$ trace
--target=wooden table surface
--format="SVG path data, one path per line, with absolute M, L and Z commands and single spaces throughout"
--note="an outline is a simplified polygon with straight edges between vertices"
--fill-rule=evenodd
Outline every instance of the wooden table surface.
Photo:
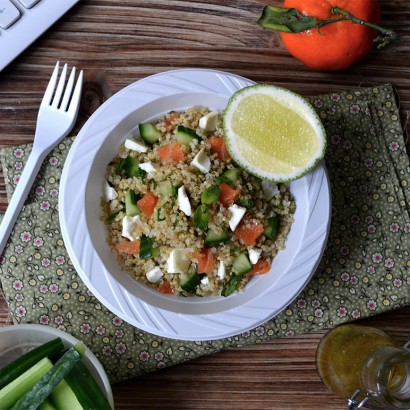
M 254 0 L 162 0 L 82 0 L 16 60 L 0 73 L 0 146 L 7 146 L 32 142 L 38 108 L 52 69 L 58 59 L 85 70 L 84 94 L 77 129 L 104 100 L 130 83 L 149 75 L 171 69 L 190 67 L 220 69 L 241 75 L 258 82 L 275 83 L 305 95 L 312 95 L 389 82 L 395 85 L 400 101 L 400 110 L 403 127 L 407 128 L 410 106 L 410 30 L 409 26 L 410 4 L 409 0 L 381 0 L 383 26 L 396 29 L 402 37 L 401 41 L 369 56 L 365 61 L 342 73 L 313 72 L 291 57 L 284 48 L 277 34 L 260 29 L 255 23 L 265 3 Z M 114 385 L 116 409 L 127 409 L 346 409 L 344 401 L 327 392 L 315 369 L 315 351 L 323 333 L 316 333 L 219 353 Z M 402 343 L 410 339 L 409 308 L 400 310 L 362 321 L 385 330 Z M 0 297 L 0 326 L 8 324 L 9 320 L 4 299 Z M 0 189 L 0 212 L 8 206 L 2 179 Z

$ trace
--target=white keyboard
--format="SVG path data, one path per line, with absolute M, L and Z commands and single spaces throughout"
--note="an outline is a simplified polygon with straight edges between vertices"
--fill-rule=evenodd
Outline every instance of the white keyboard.
M 0 0 L 0 71 L 5 67 L 65 13 L 80 0 Z

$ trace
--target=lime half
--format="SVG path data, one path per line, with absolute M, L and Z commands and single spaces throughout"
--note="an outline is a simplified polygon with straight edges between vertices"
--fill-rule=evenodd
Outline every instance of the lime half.
M 232 95 L 225 110 L 223 123 L 226 146 L 232 157 L 239 165 L 250 173 L 260 178 L 276 182 L 286 182 L 300 178 L 313 169 L 324 155 L 326 146 L 326 133 L 319 117 L 308 101 L 301 96 L 289 90 L 273 85 L 258 84 L 241 89 Z

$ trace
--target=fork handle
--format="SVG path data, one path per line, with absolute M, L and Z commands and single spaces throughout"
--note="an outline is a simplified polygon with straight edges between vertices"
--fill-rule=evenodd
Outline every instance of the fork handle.
M 44 160 L 48 153 L 43 150 L 39 149 L 34 145 L 21 175 L 0 225 L 0 255 L 2 255 L 5 247 L 21 209 L 22 208 L 35 179 Z

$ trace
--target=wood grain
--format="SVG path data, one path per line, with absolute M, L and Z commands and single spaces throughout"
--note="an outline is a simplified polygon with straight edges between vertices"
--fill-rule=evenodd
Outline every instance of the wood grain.
M 393 83 L 400 101 L 400 113 L 407 142 L 407 127 L 410 108 L 410 25 L 410 3 L 406 0 L 381 0 L 382 25 L 396 30 L 403 37 L 400 41 L 383 50 L 372 53 L 366 60 L 341 73 L 313 72 L 291 57 L 284 48 L 277 34 L 263 30 L 255 23 L 265 2 L 254 0 L 161 1 L 147 0 L 82 0 L 66 15 L 0 74 L 0 146 L 9 146 L 30 143 L 33 138 L 38 108 L 52 69 L 57 59 L 84 69 L 86 74 L 78 129 L 107 98 L 132 82 L 152 74 L 172 69 L 189 67 L 218 69 L 235 73 L 256 81 L 281 85 L 305 95 L 314 95 L 364 86 Z M 315 353 L 323 332 L 222 352 L 114 385 L 116 408 L 121 409 L 293 409 L 346 409 L 344 401 L 327 392 L 315 369 Z M 402 342 L 410 339 L 409 307 L 395 312 L 377 316 L 364 322 L 385 330 Z M 0 297 L 0 326 L 10 323 L 5 300 Z M 4 183 L 0 179 L 0 210 L 5 211 L 7 204 Z M 270 4 L 281 5 L 278 0 Z

